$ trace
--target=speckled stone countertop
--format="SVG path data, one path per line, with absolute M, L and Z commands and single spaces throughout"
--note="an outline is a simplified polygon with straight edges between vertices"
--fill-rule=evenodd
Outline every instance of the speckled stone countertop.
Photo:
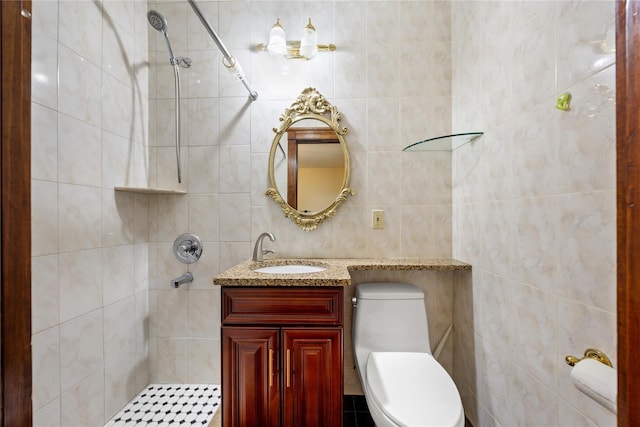
M 222 286 L 348 286 L 352 283 L 349 271 L 384 270 L 419 270 L 442 271 L 471 271 L 471 265 L 452 259 L 434 259 L 418 258 L 396 259 L 375 259 L 272 259 L 256 262 L 249 260 L 239 264 L 225 271 L 214 278 L 214 284 Z M 313 265 L 327 268 L 321 272 L 298 274 L 276 274 L 255 272 L 254 270 L 262 267 L 295 264 Z

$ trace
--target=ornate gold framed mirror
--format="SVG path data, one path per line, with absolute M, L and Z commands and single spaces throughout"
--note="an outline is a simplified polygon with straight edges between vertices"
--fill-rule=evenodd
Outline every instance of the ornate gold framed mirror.
M 337 212 L 338 207 L 354 192 L 348 187 L 350 174 L 350 164 L 349 155 L 344 136 L 347 132 L 347 128 L 340 125 L 341 114 L 336 107 L 329 102 L 314 88 L 305 88 L 296 100 L 279 118 L 281 124 L 279 128 L 273 128 L 275 135 L 269 155 L 269 171 L 270 185 L 265 194 L 273 198 L 280 206 L 284 215 L 306 231 L 313 230 L 324 221 L 333 217 Z

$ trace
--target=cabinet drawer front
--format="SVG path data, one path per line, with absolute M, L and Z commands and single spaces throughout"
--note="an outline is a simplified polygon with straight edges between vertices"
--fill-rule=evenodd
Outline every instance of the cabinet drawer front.
M 223 287 L 222 292 L 222 321 L 224 325 L 241 324 L 280 325 L 318 324 L 323 325 L 343 325 L 343 289 L 339 287 L 325 289 L 321 288 L 246 288 Z

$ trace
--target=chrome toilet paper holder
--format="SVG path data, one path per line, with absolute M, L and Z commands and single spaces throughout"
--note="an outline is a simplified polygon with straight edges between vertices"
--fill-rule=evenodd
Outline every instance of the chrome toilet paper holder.
M 565 361 L 569 366 L 573 366 L 584 359 L 590 358 L 598 361 L 610 367 L 613 367 L 611 362 L 605 353 L 598 349 L 592 348 L 588 348 L 584 351 L 584 355 L 581 359 L 575 356 L 569 355 L 565 356 Z

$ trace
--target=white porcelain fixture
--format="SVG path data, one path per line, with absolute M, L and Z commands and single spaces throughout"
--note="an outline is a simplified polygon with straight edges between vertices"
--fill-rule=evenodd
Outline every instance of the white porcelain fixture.
M 295 274 L 314 273 L 324 271 L 327 269 L 319 266 L 309 265 L 299 265 L 295 264 L 293 265 L 282 265 L 262 267 L 254 270 L 255 272 L 273 274 Z
M 354 352 L 356 364 L 368 406 L 377 427 L 417 426 L 424 427 L 463 427 L 465 422 L 463 409 L 459 393 L 451 377 L 432 355 L 429 342 L 427 316 L 423 292 L 415 285 L 404 283 L 362 283 L 356 289 L 352 328 Z

